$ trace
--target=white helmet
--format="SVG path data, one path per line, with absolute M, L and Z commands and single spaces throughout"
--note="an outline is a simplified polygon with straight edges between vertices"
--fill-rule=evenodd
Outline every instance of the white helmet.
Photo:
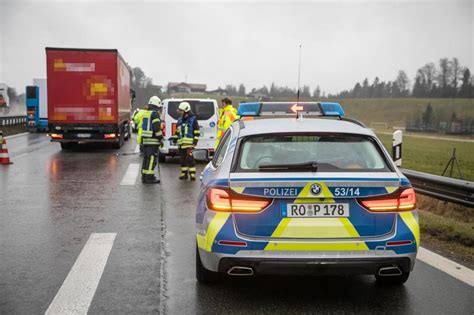
M 149 100 L 148 104 L 151 105 L 158 106 L 156 107 L 160 108 L 162 107 L 161 100 L 158 96 L 152 96 Z
M 189 112 L 191 109 L 191 107 L 189 103 L 187 102 L 181 102 L 179 105 L 178 109 L 183 111 L 185 112 Z

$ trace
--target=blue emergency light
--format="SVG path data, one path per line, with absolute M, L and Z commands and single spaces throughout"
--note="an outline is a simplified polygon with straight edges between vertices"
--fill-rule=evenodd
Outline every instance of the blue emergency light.
M 319 104 L 323 114 L 323 116 L 337 116 L 341 117 L 345 115 L 345 113 L 342 107 L 339 103 L 331 102 L 320 102 Z
M 343 108 L 339 103 L 329 102 L 301 102 L 297 103 L 293 102 L 251 102 L 247 103 L 240 103 L 237 114 L 242 117 L 249 116 L 254 116 L 252 117 L 261 116 L 286 115 L 303 114 L 313 116 L 332 116 L 341 117 L 345 115 Z
M 237 114 L 240 116 L 259 116 L 260 114 L 262 103 L 254 102 L 256 103 L 240 103 L 239 105 Z

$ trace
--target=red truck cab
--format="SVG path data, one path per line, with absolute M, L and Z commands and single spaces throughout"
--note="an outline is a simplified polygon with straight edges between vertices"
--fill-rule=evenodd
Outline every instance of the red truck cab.
M 79 143 L 90 142 L 113 142 L 118 149 L 122 146 L 124 141 L 131 137 L 130 126 L 131 99 L 130 86 L 131 73 L 128 66 L 116 49 L 87 49 L 65 48 L 46 48 L 47 68 L 48 114 L 48 119 L 51 141 L 60 142 L 63 149 L 69 149 Z

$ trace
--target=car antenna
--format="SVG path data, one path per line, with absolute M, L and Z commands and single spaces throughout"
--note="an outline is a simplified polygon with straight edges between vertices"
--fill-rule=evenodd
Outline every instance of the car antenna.
M 300 43 L 299 48 L 299 55 L 298 72 L 297 89 L 297 101 L 296 103 L 298 109 L 299 104 L 300 94 L 300 83 L 301 65 L 301 50 L 302 46 Z M 299 110 L 296 110 L 296 116 L 297 120 L 299 118 L 298 111 Z

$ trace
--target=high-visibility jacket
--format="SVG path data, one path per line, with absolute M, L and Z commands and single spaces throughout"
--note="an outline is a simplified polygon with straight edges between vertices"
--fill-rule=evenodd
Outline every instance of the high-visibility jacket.
M 179 117 L 176 128 L 177 143 L 179 148 L 183 148 L 181 149 L 192 147 L 196 145 L 199 139 L 200 135 L 200 131 L 198 121 L 196 117 L 190 111 L 186 117 Z
M 147 110 L 138 110 L 133 117 L 133 119 L 136 127 L 137 125 L 138 129 L 138 133 L 137 142 L 138 144 L 142 144 L 142 120 L 143 116 L 146 111 Z
M 141 124 L 142 130 L 142 141 L 143 145 L 161 145 L 161 140 L 163 139 L 161 127 L 161 120 L 158 113 L 156 111 L 152 111 L 146 110 L 143 115 Z
M 215 146 L 217 149 L 217 145 L 218 145 L 220 140 L 229 126 L 238 118 L 237 111 L 232 105 L 228 105 L 218 112 L 220 113 L 218 123 L 218 127 Z

